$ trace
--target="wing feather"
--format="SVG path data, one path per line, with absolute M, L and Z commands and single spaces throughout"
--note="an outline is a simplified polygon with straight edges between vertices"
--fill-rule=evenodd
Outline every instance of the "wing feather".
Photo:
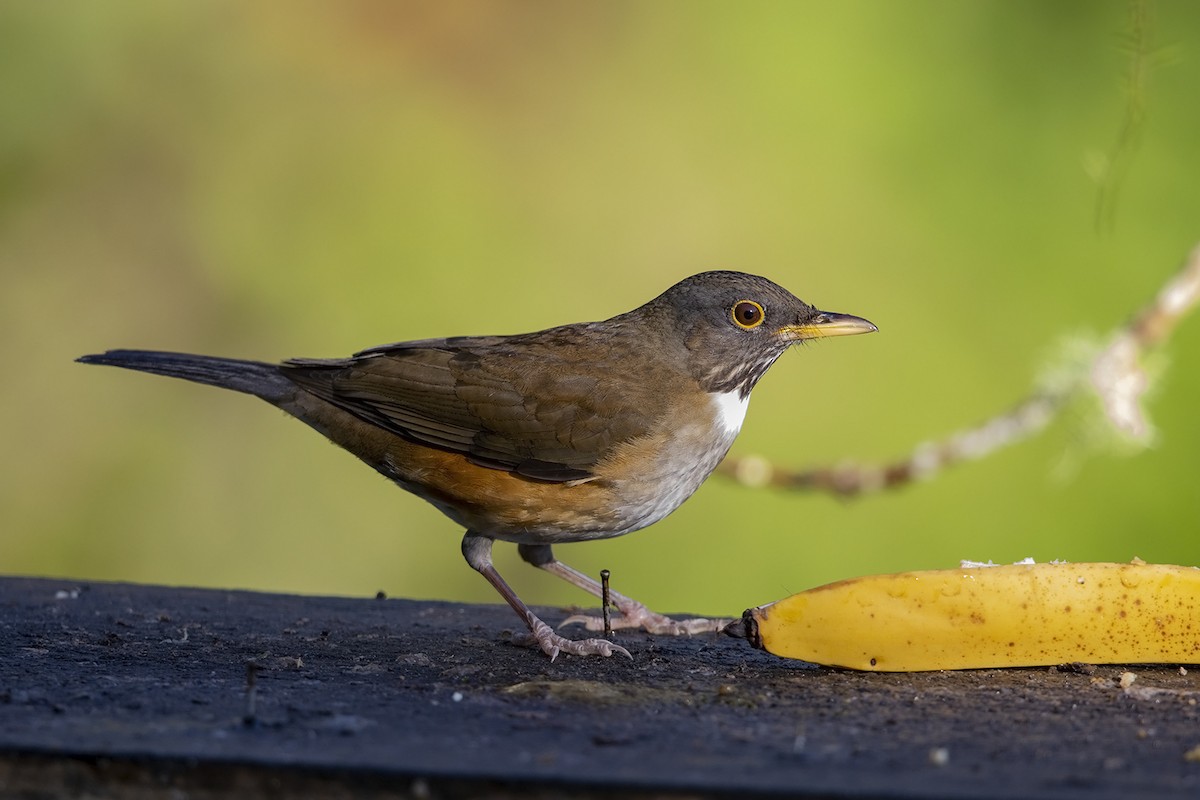
M 390 432 L 432 446 L 462 453 L 475 463 L 520 474 L 533 479 L 558 482 L 585 481 L 593 477 L 593 469 L 617 444 L 644 435 L 655 421 L 647 410 L 656 391 L 614 369 L 611 348 L 561 347 L 571 339 L 560 335 L 518 347 L 499 337 L 428 340 L 373 348 L 346 359 L 327 360 L 297 359 L 284 362 L 285 374 L 299 386 L 361 419 Z

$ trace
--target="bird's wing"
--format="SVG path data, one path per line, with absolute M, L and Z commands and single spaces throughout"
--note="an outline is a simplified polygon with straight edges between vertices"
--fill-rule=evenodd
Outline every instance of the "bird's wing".
M 283 363 L 285 374 L 301 387 L 365 421 L 415 441 L 467 455 L 475 463 L 541 480 L 562 482 L 589 479 L 595 466 L 619 443 L 646 434 L 653 422 L 647 411 L 650 391 L 642 382 L 613 391 L 623 381 L 610 366 L 599 369 L 579 357 L 579 348 L 514 348 L 502 339 L 476 338 L 405 343 L 366 350 L 347 360 L 294 360 Z

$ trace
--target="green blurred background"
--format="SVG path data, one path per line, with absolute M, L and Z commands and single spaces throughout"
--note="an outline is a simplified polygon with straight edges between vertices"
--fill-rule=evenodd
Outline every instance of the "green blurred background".
M 0 346 L 4 352 L 0 572 L 353 595 L 373 594 L 499 602 L 460 558 L 457 526 L 281 413 L 243 395 L 71 362 L 78 355 L 114 347 L 146 347 L 265 359 L 339 355 L 382 342 L 455 334 L 517 332 L 624 312 L 694 271 L 727 267 L 768 275 L 814 304 L 871 318 L 881 332 L 789 352 L 759 386 L 735 454 L 759 453 L 789 466 L 892 457 L 1005 409 L 1024 395 L 1064 333 L 1110 330 L 1149 298 L 1200 237 L 1200 5 L 1183 0 L 1137 6 L 1152 24 L 1149 54 L 1126 2 L 536 2 L 6 2 L 0 8 Z M 1160 436 L 1144 453 L 1074 459 L 1080 428 L 1060 423 L 1038 439 L 899 492 L 854 501 L 752 490 L 715 478 L 669 519 L 632 537 L 560 548 L 563 559 L 591 573 L 611 568 L 615 587 L 661 609 L 729 614 L 838 577 L 990 559 L 1200 561 L 1196 540 L 1200 493 L 1200 320 L 1187 320 L 1169 345 L 1170 367 L 1149 406 Z M 1111 219 L 1097 224 L 1097 168 L 1115 153 L 1133 86 L 1145 116 L 1122 159 Z M 519 563 L 513 546 L 498 546 L 496 562 L 530 603 L 587 602 L 579 593 Z M 1129 82 L 1135 61 L 1150 66 L 1146 82 Z

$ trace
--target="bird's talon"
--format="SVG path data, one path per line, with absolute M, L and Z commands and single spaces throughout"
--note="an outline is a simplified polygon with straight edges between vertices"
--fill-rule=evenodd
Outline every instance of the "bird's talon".
M 676 620 L 641 607 L 633 610 L 627 615 L 623 614 L 610 618 L 609 629 L 616 630 L 641 629 L 651 634 L 683 636 L 720 631 L 733 620 L 722 618 L 695 618 Z M 559 624 L 559 628 L 571 625 L 583 625 L 586 630 L 593 632 L 606 630 L 604 620 L 600 617 L 581 614 L 572 614 Z
M 633 660 L 628 650 L 605 639 L 595 639 L 571 640 L 557 634 L 545 623 L 534 617 L 531 634 L 513 639 L 514 643 L 540 648 L 553 662 L 561 653 L 579 656 L 597 655 L 609 657 L 615 653 L 619 653 Z

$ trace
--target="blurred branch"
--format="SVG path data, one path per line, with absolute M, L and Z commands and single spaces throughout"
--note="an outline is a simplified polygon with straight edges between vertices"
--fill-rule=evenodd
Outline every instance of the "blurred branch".
M 916 480 L 927 478 L 954 464 L 983 458 L 998 449 L 1016 443 L 1041 431 L 1072 401 L 1083 395 L 1098 398 L 1108 425 L 1122 436 L 1145 444 L 1153 432 L 1141 406 L 1141 399 L 1150 383 L 1140 361 L 1147 351 L 1164 343 L 1181 319 L 1200 301 L 1200 243 L 1192 251 L 1181 270 L 1162 287 L 1153 301 L 1109 336 L 1106 344 L 1086 362 L 1086 369 L 1056 372 L 1016 407 L 970 429 L 951 434 L 941 441 L 922 443 L 906 458 L 881 465 L 851 463 L 794 471 L 775 465 L 759 455 L 725 459 L 718 472 L 748 486 L 827 491 L 842 496 L 851 496 L 904 485 Z

